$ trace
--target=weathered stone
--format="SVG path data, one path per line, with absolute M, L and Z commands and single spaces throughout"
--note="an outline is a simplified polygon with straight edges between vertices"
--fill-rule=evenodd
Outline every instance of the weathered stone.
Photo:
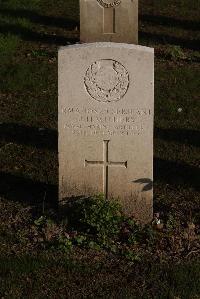
M 138 0 L 80 0 L 80 36 L 81 42 L 110 42 L 129 43 L 138 44 Z
M 65 202 L 74 197 L 103 193 L 108 198 L 119 199 L 126 213 L 134 216 L 144 222 L 150 220 L 152 216 L 153 191 L 152 187 L 153 175 L 153 125 L 154 103 L 154 56 L 153 49 L 141 46 L 113 43 L 93 43 L 89 44 L 63 47 L 59 50 L 59 167 L 60 189 L 60 201 Z

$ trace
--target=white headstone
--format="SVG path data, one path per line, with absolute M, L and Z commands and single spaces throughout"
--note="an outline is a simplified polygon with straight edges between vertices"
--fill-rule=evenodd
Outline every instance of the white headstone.
M 132 215 L 143 222 L 150 220 L 152 216 L 152 210 L 153 192 L 152 188 L 153 174 L 153 125 L 154 103 L 154 54 L 153 49 L 141 46 L 113 43 L 93 43 L 64 47 L 59 50 L 59 167 L 60 189 L 60 201 L 64 203 L 72 198 L 102 193 L 108 198 L 118 199 L 121 203 L 124 210 L 128 215 Z
M 138 44 L 138 0 L 80 0 L 80 38 L 81 42 L 110 42 L 129 43 Z

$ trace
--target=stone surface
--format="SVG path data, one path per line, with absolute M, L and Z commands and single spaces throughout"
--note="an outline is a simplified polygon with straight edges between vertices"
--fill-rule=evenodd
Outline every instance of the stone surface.
M 80 0 L 80 38 L 81 42 L 110 42 L 129 43 L 138 44 L 138 0 Z
M 64 47 L 59 50 L 59 169 L 60 201 L 63 203 L 75 197 L 103 193 L 108 198 L 120 199 L 124 210 L 128 215 L 132 215 L 146 223 L 152 216 L 153 191 L 152 187 L 153 173 L 153 124 L 154 102 L 154 54 L 153 49 L 140 46 L 115 43 L 93 43 L 89 44 Z

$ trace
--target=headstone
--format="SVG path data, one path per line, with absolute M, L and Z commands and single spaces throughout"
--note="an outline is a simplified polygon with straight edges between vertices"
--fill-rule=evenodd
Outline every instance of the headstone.
M 80 38 L 81 42 L 110 42 L 129 43 L 138 44 L 138 0 L 80 0 Z
M 87 44 L 62 47 L 59 51 L 59 167 L 60 189 L 60 201 L 64 203 L 80 196 L 87 196 L 95 194 L 104 193 L 107 199 L 113 198 L 120 201 L 126 214 L 131 215 L 143 222 L 150 220 L 152 216 L 152 208 L 153 192 L 152 188 L 153 172 L 153 124 L 154 102 L 154 56 L 153 49 L 141 46 L 115 43 L 91 43 Z

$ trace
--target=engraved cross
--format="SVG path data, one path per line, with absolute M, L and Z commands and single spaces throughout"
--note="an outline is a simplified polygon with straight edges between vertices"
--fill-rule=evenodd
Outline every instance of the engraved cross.
M 103 9 L 103 33 L 106 34 L 111 34 L 115 33 L 115 7 L 121 4 L 121 0 L 117 0 L 113 1 L 109 0 L 97 0 L 100 5 Z
M 109 140 L 104 140 L 103 143 L 103 161 L 91 161 L 85 160 L 85 167 L 90 166 L 103 166 L 103 191 L 106 198 L 108 198 L 108 168 L 111 167 L 123 167 L 127 168 L 127 161 L 123 162 L 117 162 L 109 161 L 109 154 L 108 156 L 109 150 Z
M 111 7 L 107 8 L 103 8 L 103 33 L 106 34 L 114 34 L 115 32 L 115 8 Z

